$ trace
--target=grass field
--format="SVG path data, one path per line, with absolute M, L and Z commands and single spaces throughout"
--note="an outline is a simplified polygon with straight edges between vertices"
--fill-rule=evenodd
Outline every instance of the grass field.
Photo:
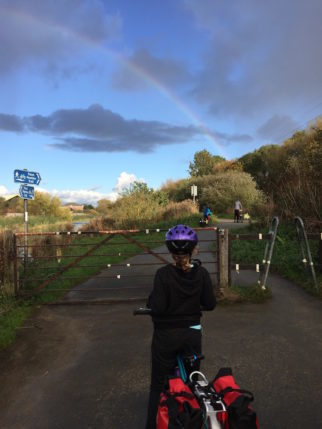
M 72 288 L 98 273 L 109 264 L 115 264 L 120 263 L 132 255 L 138 254 L 144 251 L 136 245 L 130 243 L 120 236 L 115 236 L 107 243 L 101 246 L 95 252 L 96 256 L 90 255 L 80 261 L 76 266 L 65 270 L 72 262 L 89 251 L 97 244 L 105 239 L 106 235 L 66 235 L 57 237 L 53 236 L 49 238 L 54 246 L 46 246 L 43 241 L 34 241 L 34 246 L 40 246 L 37 250 L 41 258 L 35 258 L 28 266 L 26 274 L 20 268 L 20 277 L 21 283 L 25 282 L 24 290 L 31 293 L 46 280 L 51 278 L 58 271 L 63 271 L 62 275 L 52 282 L 38 294 L 27 299 L 17 301 L 0 293 L 0 348 L 8 346 L 14 339 L 16 330 L 23 322 L 35 305 L 56 300 Z M 157 246 L 164 242 L 164 232 L 157 232 L 156 229 L 167 229 L 174 224 L 184 223 L 198 228 L 200 215 L 196 214 L 185 218 L 161 222 L 154 225 L 149 225 L 150 232 L 148 235 L 145 230 L 137 234 L 131 235 L 132 238 L 144 243 L 147 247 L 152 248 Z M 64 244 L 65 239 L 73 246 L 61 247 L 57 255 L 58 243 Z M 55 224 L 51 224 L 51 228 L 45 232 L 55 231 Z M 28 244 L 32 244 L 32 236 Z
M 302 258 L 296 236 L 295 226 L 291 224 L 281 224 L 278 229 L 270 270 L 279 274 L 293 281 L 301 286 L 310 293 L 322 297 L 322 279 L 321 266 L 319 267 L 317 259 L 318 250 L 319 240 L 309 240 L 312 257 L 314 260 L 317 279 L 320 289 L 320 293 L 316 292 L 314 285 L 310 268 L 302 263 Z M 252 240 L 248 241 L 242 240 L 232 240 L 231 257 L 232 261 L 240 263 L 251 264 L 261 263 L 263 258 L 266 240 Z M 258 226 L 254 225 L 250 228 L 250 232 L 256 234 L 260 232 L 264 233 L 269 231 L 258 230 Z M 247 232 L 246 228 L 241 230 L 232 232 L 243 234 Z

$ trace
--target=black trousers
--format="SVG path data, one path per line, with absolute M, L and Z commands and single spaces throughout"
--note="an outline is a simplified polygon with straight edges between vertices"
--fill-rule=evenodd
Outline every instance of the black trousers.
M 176 358 L 177 354 L 192 353 L 201 354 L 201 330 L 186 328 L 177 328 L 173 329 L 154 329 L 151 349 L 152 359 L 151 380 L 146 429 L 156 429 L 156 419 L 160 394 L 164 389 L 168 376 L 174 375 L 174 369 L 177 363 Z

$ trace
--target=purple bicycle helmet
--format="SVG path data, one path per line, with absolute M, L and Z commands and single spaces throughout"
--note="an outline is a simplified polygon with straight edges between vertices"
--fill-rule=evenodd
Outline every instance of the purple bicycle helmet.
M 198 242 L 198 237 L 196 233 L 193 229 L 188 226 L 184 225 L 176 225 L 171 228 L 166 234 L 166 244 L 170 252 L 174 254 L 180 255 L 187 254 L 191 254 Z

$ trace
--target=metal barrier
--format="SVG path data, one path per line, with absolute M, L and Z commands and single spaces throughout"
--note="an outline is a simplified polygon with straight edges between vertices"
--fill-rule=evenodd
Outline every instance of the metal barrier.
M 265 247 L 264 254 L 263 258 L 261 263 L 251 264 L 241 264 L 237 262 L 231 262 L 231 250 L 229 250 L 229 283 L 231 286 L 231 271 L 233 266 L 235 266 L 236 273 L 244 269 L 255 269 L 258 274 L 258 284 L 263 288 L 261 289 L 266 289 L 266 284 L 270 267 L 273 254 L 274 246 L 276 238 L 279 221 L 278 217 L 274 217 L 271 222 L 268 234 L 259 233 L 255 235 L 253 234 L 237 234 L 229 236 L 229 249 L 231 249 L 231 242 L 234 240 L 267 240 Z
M 58 296 L 70 293 L 69 303 L 75 300 L 76 294 L 93 298 L 96 292 L 98 298 L 103 297 L 105 300 L 108 293 L 110 297 L 116 296 L 117 290 L 120 297 L 128 296 L 134 299 L 133 292 L 142 289 L 140 296 L 152 287 L 153 279 L 156 269 L 165 264 L 169 263 L 171 259 L 167 250 L 164 246 L 164 232 L 169 229 L 135 229 L 131 230 L 85 231 L 35 233 L 19 233 L 15 234 L 16 243 L 15 268 L 16 289 L 20 296 L 27 297 L 38 294 L 52 293 Z M 212 245 L 216 240 L 216 234 L 211 238 L 203 237 L 203 231 L 217 231 L 214 227 L 195 228 L 198 232 L 200 245 L 199 256 L 203 264 L 209 264 L 209 271 L 211 275 L 218 276 L 216 253 Z M 25 237 L 29 240 L 26 246 Z M 205 255 L 211 254 L 210 258 Z
M 319 286 L 318 284 L 314 267 L 314 263 L 312 257 L 308 238 L 303 221 L 299 216 L 295 216 L 295 221 L 297 236 L 298 241 L 301 253 L 303 265 L 307 268 L 308 264 L 309 265 L 311 272 L 314 284 L 316 291 L 319 291 Z M 310 239 L 317 239 L 322 240 L 322 233 L 318 234 L 309 234 Z

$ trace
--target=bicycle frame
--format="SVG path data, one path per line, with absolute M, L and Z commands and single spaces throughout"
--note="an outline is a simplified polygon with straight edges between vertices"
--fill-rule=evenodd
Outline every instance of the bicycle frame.
M 199 371 L 194 371 L 189 374 L 189 368 L 186 367 L 184 360 L 188 358 L 178 355 L 177 358 L 177 366 L 174 370 L 174 375 L 180 376 L 184 383 L 188 383 L 191 390 L 197 400 L 204 415 L 205 429 L 223 429 L 217 418 L 218 413 L 226 412 L 226 407 L 222 400 L 211 387 L 209 389 L 209 382 L 203 373 Z M 134 315 L 151 315 L 151 310 L 147 308 L 140 308 L 134 311 Z M 194 362 L 203 358 L 203 356 L 192 355 L 189 358 L 191 368 Z M 215 397 L 216 410 L 214 407 L 214 399 Z M 196 380 L 193 378 L 197 376 Z
M 198 400 L 199 403 L 204 414 L 205 424 L 206 429 L 223 429 L 217 417 L 218 413 L 226 412 L 226 408 L 223 402 L 213 389 L 213 392 L 209 391 L 209 383 L 207 379 L 203 373 L 199 371 L 194 371 L 189 375 L 190 385 L 191 389 Z M 215 402 L 218 409 L 214 408 L 213 400 L 214 396 L 218 396 Z M 200 379 L 194 380 L 194 376 L 196 376 Z

